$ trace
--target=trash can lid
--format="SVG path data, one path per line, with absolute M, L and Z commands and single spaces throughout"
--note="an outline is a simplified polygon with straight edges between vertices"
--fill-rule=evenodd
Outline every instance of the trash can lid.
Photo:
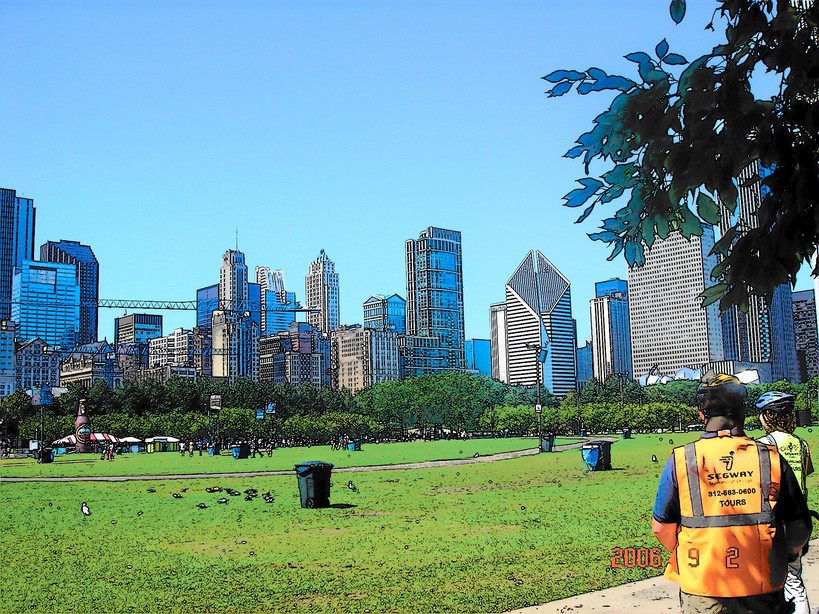
M 301 468 L 326 467 L 333 468 L 334 466 L 333 464 L 322 461 L 307 461 L 302 463 L 296 464 L 295 467 L 297 470 Z

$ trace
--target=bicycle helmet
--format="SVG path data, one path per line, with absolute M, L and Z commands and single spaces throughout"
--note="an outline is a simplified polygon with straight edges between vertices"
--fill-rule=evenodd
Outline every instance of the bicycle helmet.
M 755 406 L 761 411 L 777 413 L 791 413 L 794 409 L 795 399 L 794 395 L 778 391 L 769 391 L 760 396 Z
M 745 404 L 747 397 L 747 391 L 744 385 L 734 376 L 723 374 L 706 374 L 697 390 L 697 403 L 706 418 L 717 416 L 725 416 L 744 417 Z

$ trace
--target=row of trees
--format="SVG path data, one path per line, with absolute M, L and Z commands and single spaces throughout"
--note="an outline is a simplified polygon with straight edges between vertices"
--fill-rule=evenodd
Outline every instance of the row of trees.
M 25 439 L 37 437 L 42 420 L 46 437 L 54 439 L 72 432 L 79 399 L 83 398 L 95 431 L 141 437 L 166 434 L 189 439 L 215 435 L 217 417 L 220 435 L 229 438 L 256 437 L 324 441 L 341 434 L 376 437 L 403 436 L 410 432 L 423 436 L 439 437 L 449 433 L 478 432 L 516 435 L 536 432 L 537 422 L 534 407 L 537 396 L 535 387 L 510 386 L 485 377 L 453 372 L 382 383 L 359 392 L 354 398 L 345 391 L 240 380 L 232 384 L 172 379 L 165 385 L 149 382 L 129 382 L 113 391 L 100 380 L 89 390 L 73 385 L 42 412 L 21 389 L 3 400 L 0 406 L 5 434 Z M 613 376 L 602 382 L 592 379 L 576 394 L 572 393 L 559 400 L 545 390 L 541 390 L 541 425 L 544 432 L 569 433 L 585 429 L 590 432 L 612 432 L 627 427 L 637 430 L 669 429 L 699 422 L 694 402 L 697 382 L 681 381 L 642 388 L 633 382 Z M 801 386 L 785 382 L 749 386 L 749 408 L 767 390 L 775 389 L 796 394 L 798 409 L 809 409 L 817 416 L 818 377 Z M 209 409 L 210 394 L 222 394 L 224 408 L 217 414 Z M 276 403 L 276 413 L 257 421 L 255 412 L 270 403 Z

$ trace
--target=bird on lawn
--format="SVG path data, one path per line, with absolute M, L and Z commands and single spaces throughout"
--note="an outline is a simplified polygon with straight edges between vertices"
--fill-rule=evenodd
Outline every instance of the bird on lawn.
M 221 498 L 216 502 L 220 504 L 224 504 L 228 503 L 228 499 L 226 498 Z
M 658 462 L 658 460 L 656 456 L 657 455 L 652 455 L 652 462 Z
M 90 516 L 91 512 L 86 502 L 82 502 L 81 509 L 82 513 L 86 516 Z
M 673 440 L 669 438 L 668 443 L 671 445 L 673 445 Z
M 177 499 L 182 498 L 182 495 L 178 493 L 173 493 L 172 496 Z
M 203 503 L 199 503 L 198 505 L 197 503 L 197 508 L 202 509 L 206 509 L 207 507 L 207 505 Z
M 148 487 L 147 492 L 151 493 L 155 493 L 157 491 L 153 488 L 149 488 Z
M 351 490 L 355 492 L 359 491 L 352 481 L 351 479 L 348 483 L 347 487 Z

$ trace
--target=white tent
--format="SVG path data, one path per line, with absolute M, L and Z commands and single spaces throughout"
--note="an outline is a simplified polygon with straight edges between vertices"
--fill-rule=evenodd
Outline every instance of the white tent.
M 176 438 L 168 436 L 157 436 L 153 437 L 147 438 L 145 440 L 146 443 L 163 442 L 174 443 L 178 443 L 181 441 Z
M 118 443 L 122 441 L 120 438 L 106 433 L 90 433 L 90 440 L 93 442 L 111 442 Z M 76 445 L 76 436 L 72 434 L 52 442 L 52 444 L 69 445 Z

